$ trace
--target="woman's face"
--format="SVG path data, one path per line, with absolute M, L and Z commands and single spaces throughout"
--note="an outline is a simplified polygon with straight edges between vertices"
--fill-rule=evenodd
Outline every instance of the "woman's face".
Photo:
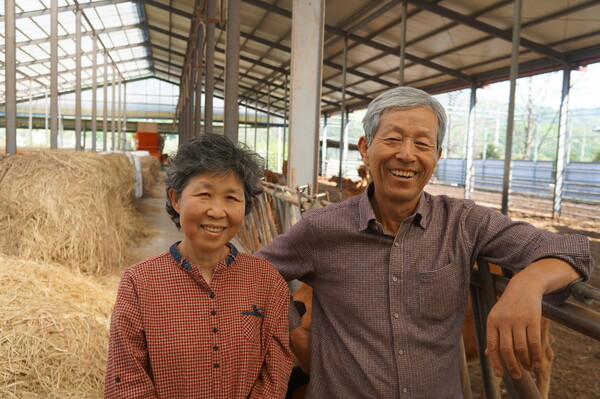
M 238 233 L 245 215 L 245 200 L 243 184 L 234 173 L 222 174 L 216 174 L 209 172 L 204 172 L 190 178 L 180 197 L 173 189 L 169 193 L 174 208 L 180 215 L 181 230 L 184 234 L 183 245 L 191 248 L 195 251 L 209 256 L 220 253 L 225 245 Z

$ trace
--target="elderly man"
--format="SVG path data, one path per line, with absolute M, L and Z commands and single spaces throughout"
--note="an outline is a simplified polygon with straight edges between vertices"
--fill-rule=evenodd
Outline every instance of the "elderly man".
M 446 127 L 446 117 L 443 107 L 424 91 L 406 87 L 400 87 L 385 92 L 372 101 L 363 120 L 365 135 L 358 144 L 364 162 L 371 172 L 372 180 L 364 194 L 324 208 L 306 212 L 302 220 L 257 253 L 272 262 L 286 280 L 298 279 L 313 287 L 312 329 L 310 334 L 301 328 L 298 314 L 290 310 L 291 346 L 305 368 L 310 367 L 311 378 L 307 398 L 461 398 L 459 371 L 459 343 L 464 320 L 471 269 L 478 256 L 512 268 L 517 272 L 488 318 L 487 351 L 496 374 L 502 374 L 502 358 L 512 376 L 519 379 L 522 365 L 526 368 L 536 367 L 541 359 L 540 323 L 542 295 L 549 301 L 560 301 L 569 297 L 569 283 L 589 277 L 593 268 L 587 238 L 578 235 L 560 236 L 511 219 L 491 209 L 476 205 L 473 201 L 430 195 L 423 191 L 441 155 L 441 147 Z

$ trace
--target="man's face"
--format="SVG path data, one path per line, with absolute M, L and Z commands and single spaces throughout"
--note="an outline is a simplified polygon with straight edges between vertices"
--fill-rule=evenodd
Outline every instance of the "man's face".
M 407 210 L 414 210 L 417 204 L 423 189 L 430 179 L 441 154 L 436 148 L 438 124 L 436 116 L 430 109 L 418 107 L 409 109 L 384 112 L 380 119 L 380 123 L 371 144 L 367 144 L 366 138 L 362 137 L 359 142 L 359 147 L 364 163 L 369 169 L 375 185 L 375 198 L 378 206 L 390 206 L 396 208 L 400 205 Z

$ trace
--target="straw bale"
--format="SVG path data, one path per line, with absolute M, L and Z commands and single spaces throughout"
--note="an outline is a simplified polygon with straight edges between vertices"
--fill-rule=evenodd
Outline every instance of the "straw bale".
M 142 173 L 143 192 L 143 196 L 148 197 L 160 197 L 165 194 L 159 189 L 159 184 L 161 181 L 161 165 L 159 159 L 153 156 L 142 156 L 140 158 Z
M 117 267 L 131 263 L 128 250 L 136 239 L 146 235 L 141 217 L 135 211 L 133 193 L 133 170 L 125 155 L 121 154 L 102 155 L 78 151 L 51 150 L 32 154 L 11 156 L 0 160 L 0 170 L 7 170 L 0 185 L 0 253 L 17 256 L 21 258 L 61 264 L 90 273 L 112 272 Z
M 101 398 L 106 360 L 110 315 L 114 302 L 112 297 L 90 278 L 71 271 L 61 266 L 41 263 L 0 255 L 0 366 L 0 398 L 59 398 L 64 399 Z

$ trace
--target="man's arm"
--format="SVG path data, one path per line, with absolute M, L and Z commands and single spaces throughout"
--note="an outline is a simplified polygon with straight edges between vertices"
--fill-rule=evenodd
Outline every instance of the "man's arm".
M 255 253 L 254 255 L 268 259 L 287 282 L 296 279 L 303 279 L 308 276 L 310 277 L 314 271 L 314 255 L 311 244 L 314 237 L 310 234 L 308 223 L 304 220 L 300 220 L 283 234 L 278 237 Z M 290 303 L 288 318 L 289 320 L 290 346 L 304 372 L 308 373 L 310 366 L 310 333 L 301 327 L 301 317 L 293 304 Z
M 563 260 L 555 258 L 545 258 L 535 262 L 513 276 L 509 282 L 504 292 L 490 312 L 487 323 L 487 346 L 486 353 L 489 357 L 495 374 L 500 377 L 503 373 L 502 360 L 504 360 L 508 371 L 512 377 L 517 379 L 521 378 L 521 364 L 525 369 L 537 368 L 541 366 L 542 356 L 542 349 L 540 333 L 540 326 L 543 295 L 553 292 L 566 286 L 570 283 L 581 277 L 580 273 Z

